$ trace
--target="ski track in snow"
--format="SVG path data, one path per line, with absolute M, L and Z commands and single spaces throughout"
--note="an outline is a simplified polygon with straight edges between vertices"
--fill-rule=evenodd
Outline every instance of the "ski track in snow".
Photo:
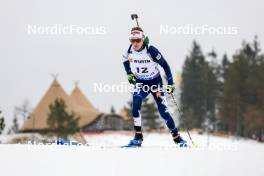
M 246 176 L 250 175 L 257 176 L 264 176 L 264 170 L 263 160 L 264 156 L 264 144 L 249 140 L 242 139 L 237 140 L 233 137 L 226 138 L 222 137 L 209 136 L 210 144 L 208 148 L 207 143 L 207 135 L 191 134 L 198 147 L 185 149 L 175 147 L 169 134 L 148 133 L 144 135 L 143 148 L 119 148 L 126 143 L 134 136 L 132 134 L 110 134 L 86 135 L 85 137 L 90 146 L 83 146 L 79 147 L 73 146 L 37 146 L 13 144 L 4 144 L 0 145 L 0 157 L 1 175 L 22 176 L 20 175 L 31 176 L 45 176 L 52 175 L 64 176 L 81 175 L 92 176 L 96 175 L 119 176 L 152 175 L 172 175 L 197 176 L 204 175 L 221 176 L 232 175 Z M 182 133 L 182 136 L 187 139 L 187 134 Z

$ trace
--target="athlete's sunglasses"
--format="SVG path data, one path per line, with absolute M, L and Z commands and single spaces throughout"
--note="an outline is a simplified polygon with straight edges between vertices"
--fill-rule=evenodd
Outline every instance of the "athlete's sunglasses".
M 143 40 L 141 39 L 130 39 L 130 42 L 133 43 L 139 43 Z

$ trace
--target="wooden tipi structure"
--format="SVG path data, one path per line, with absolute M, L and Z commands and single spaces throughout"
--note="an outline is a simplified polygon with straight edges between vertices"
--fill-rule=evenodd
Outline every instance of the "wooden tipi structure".
M 55 102 L 56 99 L 63 99 L 67 107 L 66 110 L 69 112 L 74 112 L 76 116 L 80 117 L 79 124 L 80 129 L 84 126 L 88 124 L 99 116 L 100 114 L 85 97 L 77 85 L 70 96 L 68 95 L 67 94 L 59 83 L 56 78 L 55 78 L 48 90 L 44 95 L 36 107 L 25 122 L 20 130 L 21 132 L 42 131 L 47 130 L 48 128 L 47 122 L 49 111 L 49 105 Z

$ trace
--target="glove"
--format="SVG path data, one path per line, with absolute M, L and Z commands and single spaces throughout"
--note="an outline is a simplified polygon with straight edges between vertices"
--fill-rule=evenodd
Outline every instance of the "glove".
M 130 73 L 132 74 L 129 74 L 127 75 L 129 83 L 132 84 L 136 84 L 136 79 L 134 75 L 135 74 Z
M 175 89 L 175 85 L 167 85 L 166 89 L 167 93 L 172 94 L 173 93 Z

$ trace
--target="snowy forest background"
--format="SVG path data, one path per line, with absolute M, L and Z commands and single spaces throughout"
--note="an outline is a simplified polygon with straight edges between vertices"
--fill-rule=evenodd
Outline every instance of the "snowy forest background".
M 264 122 L 264 56 L 260 44 L 256 36 L 252 42 L 243 41 L 241 46 L 236 50 L 232 56 L 222 55 L 218 55 L 216 50 L 204 52 L 198 42 L 194 41 L 190 50 L 186 57 L 182 70 L 180 89 L 180 105 L 183 113 L 183 117 L 179 118 L 180 126 L 184 128 L 184 124 L 191 129 L 200 129 L 204 131 L 219 132 L 226 134 L 252 138 L 263 142 Z M 148 99 L 143 103 L 142 112 L 142 118 L 145 119 L 144 125 L 155 130 L 160 127 L 159 116 L 156 111 L 154 102 Z M 128 102 L 127 112 L 131 112 L 131 102 Z
M 241 46 L 236 50 L 232 56 L 222 55 L 218 55 L 216 49 L 209 51 L 203 51 L 198 42 L 193 41 L 191 48 L 186 56 L 182 71 L 179 95 L 179 100 L 183 115 L 179 120 L 179 126 L 184 128 L 206 130 L 212 132 L 220 132 L 226 134 L 252 138 L 263 142 L 264 124 L 264 56 L 260 44 L 256 36 L 252 42 L 243 41 Z M 160 129 L 163 122 L 160 119 L 154 103 L 151 99 L 146 99 L 143 104 L 142 109 L 142 116 L 144 125 L 146 129 Z M 6 127 L 5 122 L 4 117 L 0 115 L 0 134 L 6 128 L 8 128 L 8 133 L 19 133 L 19 118 L 23 121 L 27 118 L 31 110 L 29 102 L 24 102 L 21 106 L 15 107 L 13 123 L 12 127 Z M 124 108 L 131 116 L 131 100 Z M 111 107 L 111 112 L 115 113 L 114 107 Z M 186 128 L 183 124 L 187 124 Z

